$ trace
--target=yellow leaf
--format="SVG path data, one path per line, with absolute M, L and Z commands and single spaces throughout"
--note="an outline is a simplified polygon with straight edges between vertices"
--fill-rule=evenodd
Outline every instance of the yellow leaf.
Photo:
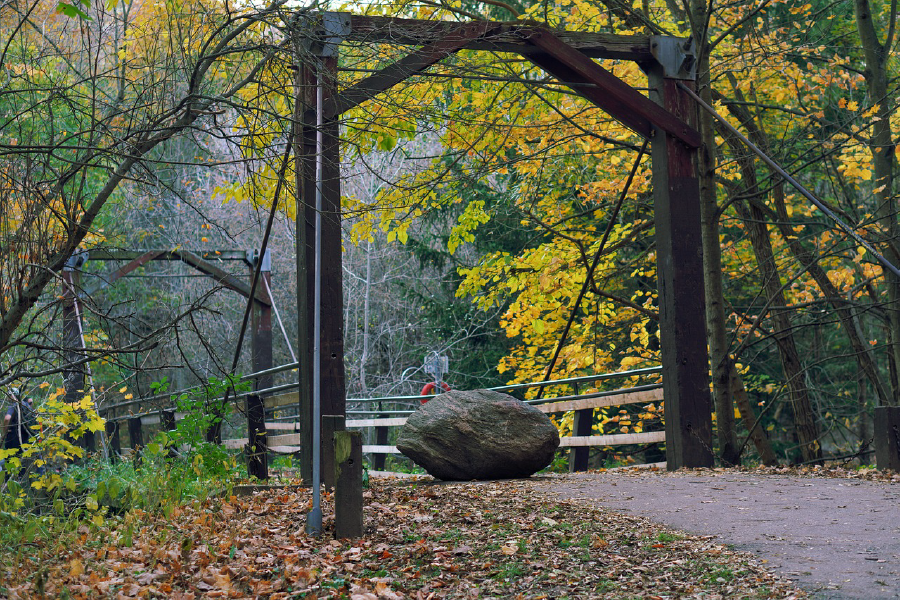
M 69 564 L 70 570 L 69 576 L 74 578 L 78 577 L 84 573 L 84 569 L 83 564 L 77 558 L 72 560 Z

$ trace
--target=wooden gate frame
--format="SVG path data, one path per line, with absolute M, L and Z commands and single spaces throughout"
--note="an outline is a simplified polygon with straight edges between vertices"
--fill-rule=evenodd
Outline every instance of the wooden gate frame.
M 250 298 L 252 286 L 215 264 L 224 261 L 244 263 L 249 268 L 251 281 L 258 261 L 262 261 L 260 275 L 265 284 L 255 289 L 251 324 L 251 358 L 253 372 L 265 371 L 273 367 L 272 302 L 268 292 L 271 288 L 272 254 L 267 250 L 260 259 L 257 251 L 191 251 L 180 249 L 160 250 L 138 250 L 99 248 L 73 254 L 65 264 L 62 274 L 62 324 L 64 344 L 68 354 L 67 362 L 76 366 L 63 372 L 66 402 L 73 402 L 79 399 L 85 388 L 85 369 L 80 364 L 84 357 L 80 351 L 83 314 L 80 297 L 88 297 L 112 284 L 151 261 L 180 261 L 215 280 L 218 285 L 236 292 L 245 298 Z M 263 401 L 259 395 L 251 394 L 247 398 L 249 448 L 258 448 L 248 454 L 248 472 L 261 479 L 268 479 Z M 128 262 L 123 266 L 102 276 L 99 282 L 92 286 L 82 287 L 81 277 L 83 268 L 88 261 L 101 261 Z M 265 389 L 272 386 L 272 375 L 267 375 L 254 380 L 254 390 Z M 107 434 L 118 441 L 118 423 L 108 420 Z M 92 433 L 88 432 L 84 439 L 88 450 L 93 451 L 96 444 Z
M 311 13 L 303 25 L 305 51 L 297 75 L 300 122 L 297 149 L 299 201 L 305 208 L 298 212 L 298 315 L 304 314 L 312 332 L 315 236 L 315 193 L 318 186 L 322 193 L 322 266 L 321 415 L 346 415 L 343 346 L 340 204 L 339 116 L 462 49 L 515 52 L 527 59 L 637 133 L 651 140 L 661 342 L 665 404 L 667 469 L 713 466 L 710 386 L 703 285 L 699 182 L 695 158 L 702 139 L 696 130 L 697 108 L 676 85 L 696 86 L 696 62 L 691 41 L 667 36 L 632 36 L 553 31 L 537 23 L 455 22 L 360 16 L 347 13 Z M 402 58 L 343 90 L 336 89 L 339 45 L 344 41 L 363 41 L 420 47 Z M 301 475 L 309 481 L 312 469 L 312 344 L 301 344 L 300 369 Z M 649 76 L 650 99 L 597 64 L 593 57 L 636 61 Z M 322 180 L 316 181 L 316 89 L 323 87 Z M 322 468 L 326 476 L 333 470 L 334 458 L 325 424 L 336 420 L 322 418 Z M 307 273 L 304 286 L 300 272 Z

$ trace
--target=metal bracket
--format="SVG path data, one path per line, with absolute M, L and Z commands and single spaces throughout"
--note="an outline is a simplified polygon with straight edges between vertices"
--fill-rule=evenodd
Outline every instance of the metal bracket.
M 306 45 L 308 51 L 315 55 L 325 57 L 333 57 L 338 55 L 338 47 L 351 31 L 351 13 L 339 12 L 320 12 L 321 21 L 320 26 L 315 29 L 319 30 L 307 38 Z
M 81 268 L 89 258 L 89 251 L 82 251 L 75 253 L 69 257 L 63 267 L 63 271 L 68 272 L 73 272 L 81 269 Z
M 261 272 L 271 272 L 272 262 L 271 251 L 267 248 L 264 254 L 263 253 Z M 255 268 L 258 260 L 259 260 L 259 250 L 251 250 L 247 252 L 247 261 L 251 268 Z
M 696 44 L 692 38 L 679 38 L 668 36 L 651 36 L 650 41 L 651 53 L 662 68 L 665 78 L 688 80 L 696 80 Z

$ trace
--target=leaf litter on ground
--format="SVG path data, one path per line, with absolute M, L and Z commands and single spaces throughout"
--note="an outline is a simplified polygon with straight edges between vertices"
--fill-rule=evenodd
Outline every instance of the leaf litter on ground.
M 429 480 L 373 480 L 365 493 L 366 536 L 357 540 L 333 540 L 333 496 L 323 495 L 324 534 L 317 538 L 305 534 L 305 518 L 312 502 L 309 489 L 293 486 L 261 491 L 248 496 L 219 497 L 175 508 L 166 515 L 135 511 L 122 517 L 108 518 L 104 526 L 82 525 L 69 538 L 33 543 L 27 552 L 3 556 L 0 593 L 12 598 L 172 598 L 178 600 L 205 598 L 348 598 L 352 600 L 458 598 L 806 598 L 804 593 L 769 571 L 753 556 L 732 550 L 708 537 L 681 534 L 642 518 L 619 514 L 583 503 L 548 499 L 535 479 L 493 482 L 439 483 Z

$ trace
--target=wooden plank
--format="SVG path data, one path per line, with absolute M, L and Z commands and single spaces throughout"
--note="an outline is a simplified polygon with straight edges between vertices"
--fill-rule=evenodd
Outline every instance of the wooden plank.
M 273 409 L 285 406 L 295 405 L 299 405 L 299 396 L 298 392 L 288 392 L 290 393 L 281 394 L 268 397 L 264 399 L 264 402 L 266 409 Z
M 335 469 L 334 473 L 335 539 L 352 539 L 362 537 L 364 533 L 362 458 L 362 441 L 360 432 L 334 431 L 334 442 Z
M 663 400 L 663 389 L 658 389 L 594 398 L 549 403 L 535 406 L 543 413 L 565 412 L 575 410 L 599 408 L 639 403 L 659 402 Z
M 405 425 L 407 418 L 401 418 L 384 418 L 368 419 L 350 420 L 346 421 L 346 427 L 349 428 L 377 427 L 393 427 Z
M 142 425 L 153 425 L 160 424 L 161 421 L 159 412 L 152 414 L 146 415 L 139 417 Z M 185 417 L 186 413 L 184 412 L 175 412 L 174 415 L 175 421 L 180 421 Z
M 268 442 L 270 446 L 279 445 L 301 445 L 301 434 L 287 434 L 271 436 L 269 437 Z
M 353 41 L 419 46 L 429 44 L 441 39 L 460 24 L 454 22 L 357 15 L 350 15 L 351 31 L 347 39 Z M 589 57 L 630 60 L 644 62 L 653 60 L 649 36 L 633 36 L 571 31 L 553 30 L 554 34 L 565 43 L 578 49 Z M 467 44 L 465 49 L 507 52 L 530 55 L 541 51 L 522 40 L 521 29 L 534 27 L 535 23 L 499 23 L 486 21 L 479 23 L 486 33 L 493 29 L 491 36 L 477 38 Z
M 375 445 L 388 445 L 389 436 L 388 427 L 384 426 L 375 427 Z M 376 453 L 372 458 L 372 466 L 375 471 L 385 471 L 386 455 L 382 453 Z
M 405 56 L 396 62 L 367 77 L 346 89 L 326 104 L 325 113 L 326 119 L 331 119 L 349 110 L 406 79 L 424 70 L 465 47 L 475 39 L 483 35 L 490 35 L 492 30 L 484 27 L 484 23 L 461 23 L 448 30 L 444 36 Z
M 395 446 L 385 445 L 365 445 L 362 447 L 364 453 L 372 453 L 395 454 L 401 454 Z
M 279 430 L 288 431 L 300 431 L 300 423 L 296 422 L 291 422 L 287 423 L 281 422 L 266 422 L 265 427 L 267 431 L 275 431 Z
M 572 89 L 589 100 L 626 126 L 647 139 L 653 134 L 653 128 L 657 127 L 680 140 L 690 148 L 698 148 L 701 143 L 700 133 L 677 116 L 640 93 L 576 49 L 567 45 L 548 30 L 536 27 L 526 39 L 546 53 L 527 57 L 534 63 L 564 83 L 589 83 L 593 86 L 576 86 Z
M 659 442 L 666 442 L 666 436 L 665 431 L 659 432 L 648 432 L 633 434 L 618 434 L 595 436 L 573 436 L 560 438 L 560 447 L 605 446 L 609 446 L 635 444 L 643 444 Z
M 314 287 L 315 277 L 316 167 L 317 141 L 315 108 L 317 77 L 314 61 L 307 61 L 298 65 L 295 105 L 295 125 L 299 130 L 296 152 L 295 173 L 298 208 L 296 220 L 297 296 L 298 331 L 299 390 L 293 401 L 298 405 L 301 438 L 300 473 L 304 481 L 312 481 L 312 432 L 313 414 L 312 389 L 313 373 Z M 277 401 L 273 397 L 271 407 L 290 404 L 282 400 Z
M 243 449 L 248 442 L 248 438 L 241 438 L 237 439 L 227 439 L 222 441 L 222 446 L 227 449 Z

